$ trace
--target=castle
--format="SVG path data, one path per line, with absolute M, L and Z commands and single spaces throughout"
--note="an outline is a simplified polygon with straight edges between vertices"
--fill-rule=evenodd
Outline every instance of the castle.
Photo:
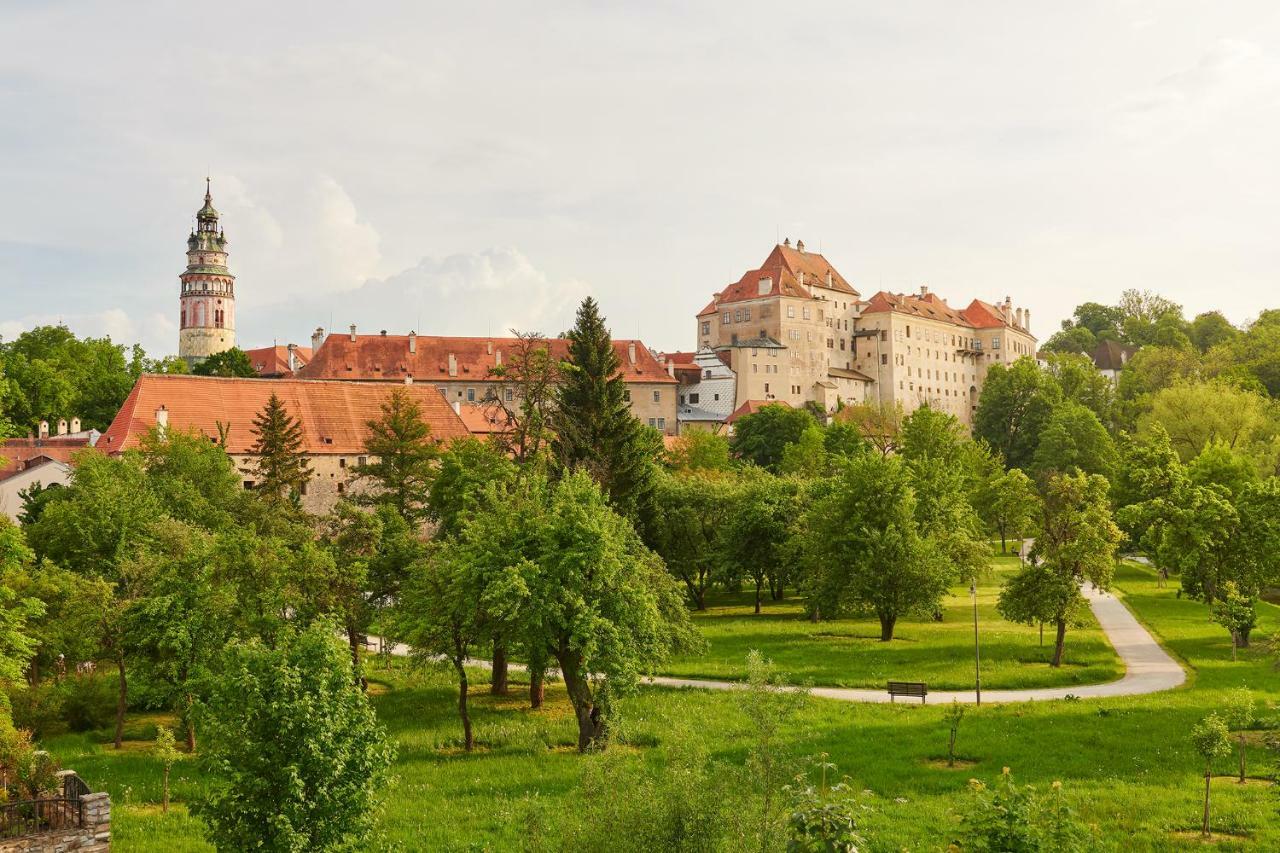
M 235 347 L 235 302 L 234 279 L 227 267 L 227 240 L 219 225 L 219 214 L 212 204 L 211 183 L 208 177 L 203 207 L 196 214 L 197 224 L 187 240 L 187 268 L 181 275 L 179 342 L 179 354 L 192 368 L 213 354 Z

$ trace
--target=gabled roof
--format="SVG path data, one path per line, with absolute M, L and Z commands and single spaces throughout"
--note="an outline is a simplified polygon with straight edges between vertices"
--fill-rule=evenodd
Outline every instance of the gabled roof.
M 761 266 L 762 269 L 772 269 L 779 266 L 785 268 L 797 280 L 802 272 L 804 276 L 804 283 L 817 285 L 845 292 L 856 296 L 857 292 L 831 264 L 822 254 L 804 250 L 802 241 L 793 248 L 788 243 L 777 244 Z M 828 285 L 828 275 L 831 281 Z
M 44 459 L 69 463 L 75 454 L 91 446 L 91 439 L 83 434 L 74 437 L 68 436 L 49 437 L 44 439 L 26 438 L 14 438 L 0 441 L 0 480 L 36 464 L 40 464 L 39 460 Z
M 1021 331 L 1028 331 L 1016 322 L 1016 315 L 1002 307 L 976 299 L 962 312 L 969 324 L 976 328 L 994 328 L 1010 326 Z
M 1096 367 L 1100 370 L 1119 371 L 1132 356 L 1138 351 L 1138 347 L 1125 345 L 1113 340 L 1104 340 L 1099 342 L 1091 357 Z
M 492 371 L 506 356 L 508 364 L 520 341 L 516 338 L 454 337 L 417 335 L 357 335 L 329 334 L 307 365 L 296 373 L 299 378 L 402 382 L 409 376 L 416 382 L 493 381 Z M 640 340 L 618 339 L 612 343 L 621 365 L 620 374 L 627 383 L 677 383 Z M 570 343 L 567 339 L 550 338 L 541 341 L 557 359 L 566 359 Z M 449 370 L 452 355 L 454 371 Z
M 786 243 L 775 245 L 759 268 L 748 271 L 737 281 L 730 284 L 713 297 L 712 301 L 697 316 L 714 313 L 718 304 L 737 302 L 768 297 L 785 296 L 799 298 L 813 298 L 808 287 L 819 286 L 846 293 L 857 299 L 858 293 L 822 254 L 804 251 L 800 242 L 795 248 Z
M 289 366 L 288 346 L 273 346 L 244 350 L 254 368 L 260 376 L 274 376 L 289 375 L 293 373 Z M 295 346 L 294 353 L 299 367 L 305 366 L 312 358 L 312 347 Z
M 96 448 L 106 453 L 117 453 L 137 447 L 142 436 L 156 425 L 156 412 L 162 405 L 167 412 L 169 430 L 195 429 L 214 440 L 219 437 L 219 423 L 229 425 L 226 451 L 238 454 L 250 452 L 255 440 L 252 430 L 253 420 L 274 393 L 282 400 L 290 414 L 301 421 L 304 452 L 316 454 L 362 453 L 368 433 L 366 423 L 381 416 L 381 404 L 395 388 L 402 388 L 417 401 L 434 437 L 439 443 L 468 433 L 465 425 L 435 386 L 280 379 L 249 379 L 176 375 L 142 374 Z
M 879 291 L 870 298 L 862 311 L 863 316 L 870 313 L 894 312 L 961 325 L 971 325 L 962 312 L 958 311 L 947 304 L 945 300 L 930 291 L 922 295 L 906 294 L 897 294 L 887 291 Z
M 511 421 L 505 410 L 500 405 L 489 405 L 477 403 L 463 403 L 459 405 L 458 413 L 470 433 L 474 435 L 487 435 L 495 433 L 503 433 L 511 429 Z
M 744 339 L 740 339 L 736 342 L 724 343 L 717 346 L 715 350 L 720 350 L 732 348 L 754 348 L 777 349 L 785 349 L 784 345 L 780 342 L 766 335 L 758 337 Z
M 840 378 L 852 379 L 867 382 L 874 382 L 873 378 L 858 370 L 849 368 L 828 367 L 828 375 Z
M 756 399 L 745 401 L 726 418 L 725 422 L 730 424 L 745 416 L 757 413 L 766 406 L 775 405 L 791 408 L 790 404 L 784 400 L 763 400 Z

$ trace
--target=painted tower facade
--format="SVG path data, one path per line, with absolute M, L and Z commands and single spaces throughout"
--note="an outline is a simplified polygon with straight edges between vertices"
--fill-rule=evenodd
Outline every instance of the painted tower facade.
M 187 241 L 187 269 L 181 274 L 179 354 L 192 367 L 211 355 L 235 347 L 235 304 L 234 277 L 228 271 L 225 233 L 219 228 L 219 215 L 212 204 L 210 183 L 208 178 L 203 207 L 197 212 L 197 225 Z

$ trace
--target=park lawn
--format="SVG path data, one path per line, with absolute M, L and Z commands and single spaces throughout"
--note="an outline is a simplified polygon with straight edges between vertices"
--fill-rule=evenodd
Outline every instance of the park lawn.
M 969 709 L 961 727 L 958 752 L 977 764 L 950 771 L 933 763 L 945 754 L 946 736 L 939 705 L 854 705 L 814 698 L 786 735 L 785 751 L 796 758 L 826 753 L 862 794 L 861 827 L 871 851 L 943 851 L 956 832 L 969 777 L 992 781 L 1008 765 L 1018 781 L 1044 788 L 1061 779 L 1067 800 L 1083 819 L 1097 827 L 1099 848 L 1148 851 L 1205 849 L 1196 839 L 1180 835 L 1198 827 L 1202 770 L 1186 736 L 1194 722 L 1219 706 L 1227 690 L 1245 683 L 1267 704 L 1272 726 L 1280 726 L 1280 679 L 1260 643 L 1280 629 L 1280 607 L 1262 604 L 1256 645 L 1233 664 L 1225 632 L 1208 621 L 1205 606 L 1176 596 L 1176 583 L 1159 590 L 1148 570 L 1127 564 L 1119 573 L 1116 584 L 1133 610 L 1192 671 L 1187 686 L 1173 691 L 1131 698 L 1030 703 Z M 380 717 L 399 744 L 399 754 L 378 835 L 364 845 L 369 850 L 516 850 L 530 833 L 531 815 L 541 815 L 544 837 L 554 838 L 558 817 L 574 807 L 582 767 L 598 758 L 573 754 L 574 724 L 559 684 L 549 687 L 547 708 L 529 712 L 518 694 L 507 698 L 475 697 L 478 753 L 461 755 L 452 684 L 444 672 L 413 673 L 399 660 L 388 672 L 373 664 L 370 675 L 390 688 L 373 696 Z M 135 747 L 118 754 L 99 738 L 69 735 L 51 739 L 47 745 L 97 789 L 107 789 L 118 806 L 113 823 L 118 851 L 212 849 L 198 841 L 197 821 L 179 810 L 166 817 L 154 813 L 159 796 L 159 767 L 141 748 L 154 731 L 155 716 L 131 719 Z M 751 740 L 734 694 L 644 687 L 623 706 L 627 761 L 657 766 L 679 731 L 692 732 L 717 763 L 740 769 Z M 1280 798 L 1270 785 L 1239 786 L 1224 777 L 1214 784 L 1214 828 L 1227 834 L 1216 850 L 1280 850 Z M 175 768 L 175 798 L 185 801 L 200 785 L 194 764 Z M 1276 755 L 1250 747 L 1251 775 L 1275 774 Z M 1230 774 L 1234 758 L 1221 760 L 1217 771 Z
M 942 622 L 920 617 L 899 620 L 892 643 L 881 643 L 879 623 L 874 616 L 811 623 L 805 616 L 802 602 L 793 596 L 780 602 L 764 601 L 762 614 L 754 614 L 754 593 L 708 594 L 708 609 L 694 613 L 694 620 L 709 644 L 706 655 L 676 658 L 662 668 L 662 674 L 694 678 L 745 680 L 747 652 L 757 649 L 797 682 L 821 686 L 883 688 L 888 680 L 924 681 L 935 690 L 973 689 L 974 670 L 972 598 L 967 585 L 954 587 L 944 602 Z M 978 583 L 979 629 L 983 686 L 989 689 L 1041 688 L 1099 683 L 1122 678 L 1125 668 L 1089 612 L 1082 627 L 1068 629 L 1063 667 L 1052 669 L 1053 625 L 1047 628 L 1042 646 L 1039 628 L 1014 624 L 1001 618 L 995 608 L 1000 586 L 1019 566 L 1015 556 L 994 556 L 991 572 Z

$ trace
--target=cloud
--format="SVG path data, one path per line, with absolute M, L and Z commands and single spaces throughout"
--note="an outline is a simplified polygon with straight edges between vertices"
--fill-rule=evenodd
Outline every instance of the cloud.
M 71 314 L 30 314 L 14 320 L 0 321 L 0 338 L 11 340 L 22 333 L 38 326 L 51 325 L 64 325 L 81 337 L 108 337 L 115 343 L 128 347 L 139 341 L 149 353 L 163 353 L 175 350 L 178 331 L 176 323 L 170 317 L 155 313 L 142 317 L 134 317 L 121 308 L 110 308 L 99 312 Z
M 366 331 L 385 329 L 402 334 L 412 329 L 424 334 L 469 335 L 506 334 L 509 329 L 531 330 L 553 335 L 571 326 L 578 302 L 592 290 L 584 281 L 553 279 L 516 248 L 490 248 L 483 251 L 422 258 L 415 265 L 385 278 L 370 280 L 352 291 L 331 293 L 327 297 L 299 299 L 265 309 L 262 316 L 287 316 L 312 322 L 316 326 L 332 325 L 341 330 L 351 323 Z M 241 328 L 261 326 L 258 319 L 242 310 L 239 315 Z

